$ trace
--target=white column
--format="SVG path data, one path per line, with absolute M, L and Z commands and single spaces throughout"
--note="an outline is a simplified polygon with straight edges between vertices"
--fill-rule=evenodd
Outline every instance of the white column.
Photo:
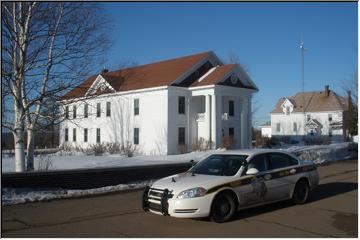
M 216 94 L 212 95 L 211 114 L 211 139 L 213 143 L 213 148 L 215 149 L 219 147 L 221 143 L 222 135 L 221 137 L 222 131 L 222 96 L 220 95 L 214 95 Z
M 223 113 L 222 104 L 222 95 L 216 95 L 216 103 L 217 107 L 216 118 L 216 130 L 217 128 L 216 136 L 216 143 L 217 148 L 220 147 L 222 139 L 222 117 Z
M 247 146 L 248 124 L 248 106 L 247 99 L 242 99 L 241 110 L 241 148 L 246 148 Z
M 241 121 L 241 102 L 242 104 L 241 99 L 240 97 L 236 97 L 235 100 L 235 123 L 236 121 L 235 128 L 235 134 L 236 148 L 241 148 L 241 136 L 242 132 Z
M 248 129 L 247 127 L 248 131 L 248 146 L 246 147 L 251 148 L 252 146 L 252 110 L 251 101 L 251 97 L 249 97 L 248 100 Z
M 206 129 L 208 129 L 208 135 L 206 140 L 210 140 L 211 138 L 211 108 L 210 110 L 211 96 L 209 95 L 205 95 L 205 119 L 204 119 L 206 124 L 205 125 Z
M 211 134 L 212 148 L 215 149 L 216 149 L 216 131 L 217 133 L 216 124 L 216 119 L 217 121 L 216 114 L 217 109 L 216 104 L 216 95 L 211 95 Z

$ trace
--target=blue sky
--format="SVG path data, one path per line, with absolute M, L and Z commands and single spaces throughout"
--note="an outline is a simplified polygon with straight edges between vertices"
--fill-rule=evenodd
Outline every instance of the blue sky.
M 240 61 L 248 70 L 251 77 L 260 89 L 255 98 L 255 102 L 260 108 L 255 117 L 258 124 L 269 120 L 269 113 L 281 96 L 290 96 L 301 90 L 301 72 L 299 43 L 302 32 L 307 51 L 305 55 L 305 90 L 322 90 L 326 84 L 339 93 L 344 94 L 342 81 L 351 81 L 357 68 L 357 3 L 352 2 L 342 3 L 255 3 L 142 3 L 115 3 L 103 3 L 105 14 L 110 22 L 109 31 L 114 42 L 107 56 L 107 68 L 114 70 L 126 62 L 134 62 L 141 64 L 212 50 L 221 58 L 226 60 L 230 54 L 237 55 Z

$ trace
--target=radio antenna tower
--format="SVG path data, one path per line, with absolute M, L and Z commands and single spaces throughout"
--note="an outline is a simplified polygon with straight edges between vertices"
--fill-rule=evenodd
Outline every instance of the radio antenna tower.
M 302 105 L 304 106 L 302 106 L 304 121 L 304 134 L 305 132 L 306 119 L 305 112 L 305 106 L 306 108 L 305 99 L 305 87 L 304 70 L 304 53 L 306 49 L 305 48 L 303 39 L 303 35 L 301 34 L 300 48 L 301 54 L 301 68 L 302 86 Z

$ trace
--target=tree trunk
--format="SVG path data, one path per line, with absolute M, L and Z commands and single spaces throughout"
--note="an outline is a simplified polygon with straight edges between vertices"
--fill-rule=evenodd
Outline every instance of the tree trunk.
M 24 140 L 24 131 L 20 128 L 18 128 L 13 135 L 14 135 L 15 153 L 15 171 L 18 172 L 24 172 L 25 170 L 25 159 Z
M 34 130 L 31 128 L 27 130 L 27 171 L 33 171 L 34 169 Z

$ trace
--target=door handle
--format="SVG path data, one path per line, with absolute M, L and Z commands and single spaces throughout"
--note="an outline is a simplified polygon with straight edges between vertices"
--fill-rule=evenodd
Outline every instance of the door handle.
M 296 169 L 291 169 L 290 172 L 291 174 L 295 174 L 296 173 Z

